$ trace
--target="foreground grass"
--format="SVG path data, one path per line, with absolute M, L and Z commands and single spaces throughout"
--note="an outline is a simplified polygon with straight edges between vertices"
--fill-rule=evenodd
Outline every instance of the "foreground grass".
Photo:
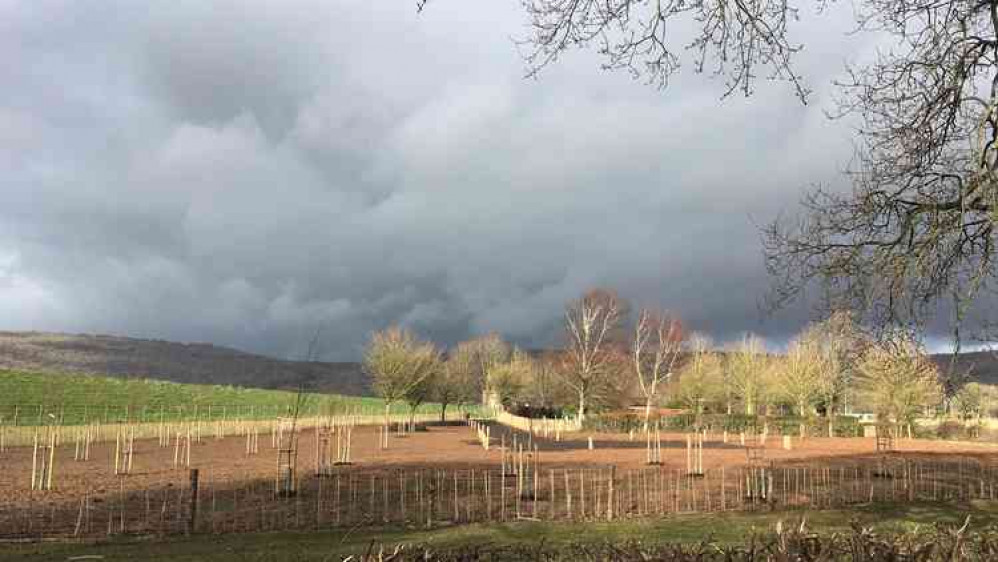
M 792 511 L 684 515 L 661 519 L 596 523 L 569 523 L 523 522 L 487 525 L 466 525 L 427 530 L 405 529 L 248 534 L 240 535 L 200 536 L 170 540 L 125 540 L 94 544 L 57 543 L 0 545 L 0 560 L 60 561 L 87 556 L 107 561 L 145 560 L 158 561 L 259 562 L 265 561 L 288 562 L 337 561 L 349 554 L 364 552 L 371 544 L 426 543 L 442 548 L 473 544 L 510 544 L 543 542 L 555 546 L 569 543 L 638 540 L 647 543 L 693 543 L 708 539 L 727 544 L 742 543 L 753 534 L 771 531 L 778 521 L 796 524 L 804 517 L 810 529 L 830 533 L 848 531 L 851 521 L 883 531 L 913 531 L 937 524 L 960 525 L 970 515 L 973 529 L 998 524 L 998 502 L 975 503 L 965 506 L 933 504 L 881 505 L 850 510 Z
M 107 422 L 131 420 L 138 421 L 159 421 L 161 416 L 168 421 L 182 421 L 196 418 L 204 420 L 229 418 L 264 419 L 286 412 L 295 402 L 296 394 L 292 392 L 216 385 L 183 384 L 147 379 L 58 374 L 0 370 L 0 421 L 11 424 L 17 406 L 18 425 L 32 425 L 56 420 L 66 424 L 77 424 L 89 419 Z M 309 393 L 304 406 L 307 414 L 322 411 L 382 414 L 385 402 L 378 398 Z M 439 405 L 427 404 L 419 409 L 425 412 L 439 412 Z M 405 404 L 394 404 L 393 411 L 400 413 L 409 411 Z

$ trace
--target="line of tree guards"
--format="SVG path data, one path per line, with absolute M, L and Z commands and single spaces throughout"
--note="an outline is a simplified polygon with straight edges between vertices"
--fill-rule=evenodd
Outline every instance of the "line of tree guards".
M 805 421 L 819 423 L 823 416 L 831 435 L 835 415 L 873 411 L 880 422 L 910 429 L 915 419 L 944 406 L 979 420 L 985 403 L 985 389 L 978 384 L 944 385 L 938 368 L 911 332 L 893 331 L 874 337 L 855 323 L 848 312 L 836 312 L 806 328 L 790 342 L 784 353 L 770 353 L 761 338 L 749 334 L 735 345 L 717 350 L 705 336 L 687 330 L 677 315 L 645 308 L 632 315 L 628 303 L 611 290 L 596 289 L 565 305 L 563 348 L 533 353 L 512 347 L 494 334 L 463 342 L 446 352 L 397 326 L 373 334 L 363 360 L 375 390 L 386 402 L 386 425 L 391 404 L 406 401 L 413 411 L 424 402 L 440 402 L 443 417 L 449 405 L 500 403 L 514 413 L 534 417 L 573 415 L 584 421 L 590 413 L 626 410 L 638 403 L 645 427 L 664 405 L 698 415 L 709 413 L 752 416 L 794 415 Z

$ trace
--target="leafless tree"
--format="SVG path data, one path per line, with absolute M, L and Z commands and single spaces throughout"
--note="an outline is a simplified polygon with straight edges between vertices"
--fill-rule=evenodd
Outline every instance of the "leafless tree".
M 438 353 L 434 353 L 425 368 L 427 373 L 419 382 L 411 386 L 404 395 L 404 399 L 409 407 L 409 423 L 414 426 L 416 412 L 421 405 L 441 396 L 440 389 L 446 382 L 444 378 L 444 365 Z M 441 421 L 445 421 L 446 402 L 441 409 Z
M 703 413 L 704 407 L 707 403 L 714 401 L 722 393 L 722 365 L 719 356 L 712 348 L 710 340 L 705 336 L 698 334 L 692 334 L 687 341 L 686 350 L 688 357 L 678 374 L 678 382 L 676 396 L 683 405 L 697 416 Z
M 993 294 L 994 226 L 998 181 L 998 1 L 960 2 L 953 0 L 862 0 L 855 4 L 858 29 L 875 32 L 892 46 L 869 64 L 847 68 L 833 116 L 852 116 L 859 122 L 857 155 L 847 174 L 853 185 L 849 192 L 819 187 L 804 196 L 800 216 L 781 217 L 763 229 L 768 267 L 775 281 L 771 302 L 776 307 L 796 298 L 809 286 L 826 293 L 829 308 L 850 308 L 864 315 L 859 320 L 880 327 L 919 323 L 937 311 L 939 302 L 952 300 L 958 352 L 963 318 L 982 304 L 981 296 Z M 603 57 L 606 69 L 622 69 L 658 87 L 665 87 L 687 53 L 697 71 L 711 71 L 726 78 L 727 92 L 750 93 L 758 76 L 787 80 L 800 100 L 807 100 L 808 88 L 793 67 L 800 46 L 790 39 L 799 9 L 787 0 L 655 0 L 521 0 L 530 28 L 521 42 L 531 77 L 570 50 L 593 48 Z M 676 29 L 693 29 L 691 38 L 680 38 Z M 817 0 L 813 5 L 820 12 L 827 0 Z M 417 8 L 422 11 L 428 0 L 417 0 Z
M 821 400 L 825 408 L 829 437 L 834 435 L 834 414 L 836 410 L 847 413 L 852 402 L 853 384 L 860 360 L 872 341 L 853 320 L 854 315 L 848 311 L 839 310 L 832 313 L 829 317 L 808 327 L 802 337 L 812 342 L 821 356 L 825 381 L 822 390 Z
M 474 369 L 469 360 L 474 358 L 466 353 L 453 354 L 441 363 L 433 384 L 433 400 L 441 404 L 441 422 L 446 421 L 446 410 L 449 405 L 459 406 L 470 403 L 477 398 L 476 387 L 472 378 Z
M 507 361 L 493 366 L 489 372 L 490 390 L 502 405 L 508 406 L 522 398 L 523 393 L 530 383 L 534 373 L 534 361 L 527 353 L 515 348 Z
M 460 372 L 461 385 L 470 393 L 481 397 L 481 404 L 488 404 L 490 391 L 489 384 L 489 374 L 495 367 L 508 361 L 510 354 L 510 347 L 497 334 L 490 334 L 467 341 L 459 343 L 449 356 L 449 361 L 450 368 Z M 473 400 L 469 396 L 468 401 Z
M 660 314 L 644 309 L 639 314 L 635 327 L 631 348 L 631 359 L 633 370 L 640 390 L 645 399 L 644 426 L 647 430 L 652 407 L 659 395 L 660 385 L 667 381 L 672 375 L 683 347 L 685 336 L 682 324 L 677 317 L 666 314 Z
M 928 358 L 916 340 L 908 333 L 895 331 L 877 345 L 868 349 L 859 365 L 858 386 L 863 396 L 873 407 L 882 421 L 895 425 L 898 429 L 907 425 L 909 438 L 915 417 L 927 407 L 935 405 L 942 395 L 937 368 Z
M 563 403 L 570 398 L 566 394 L 566 390 L 559 375 L 558 369 L 562 362 L 560 351 L 548 351 L 533 361 L 532 376 L 526 390 L 526 397 L 532 405 L 548 408 Z
M 740 401 L 746 415 L 755 415 L 759 406 L 771 390 L 769 365 L 770 359 L 766 353 L 763 340 L 750 334 L 745 336 L 739 344 L 728 355 L 725 362 L 726 382 L 731 388 L 731 394 Z
M 793 68 L 793 57 L 802 48 L 788 39 L 792 25 L 797 18 L 797 9 L 786 0 L 683 1 L 677 0 L 520 0 L 529 21 L 529 34 L 518 41 L 527 63 L 527 76 L 533 77 L 567 51 L 594 47 L 604 59 L 603 68 L 607 70 L 622 70 L 658 88 L 666 88 L 671 77 L 680 67 L 684 54 L 688 54 L 695 70 L 721 76 L 726 80 L 725 96 L 737 91 L 749 95 L 758 76 L 789 81 L 799 99 L 805 102 L 809 91 Z M 693 27 L 695 33 L 684 38 L 676 33 L 676 28 Z M 429 0 L 417 0 L 417 9 L 421 11 Z
M 586 408 L 593 392 L 598 388 L 614 366 L 613 336 L 621 322 L 626 306 L 614 292 L 606 289 L 596 289 L 588 292 L 580 299 L 570 302 L 566 307 L 565 315 L 567 342 L 566 366 L 562 371 L 565 383 L 576 392 L 578 399 L 578 415 L 580 420 L 584 420 Z
M 801 216 L 776 220 L 764 230 L 768 268 L 775 281 L 771 304 L 780 306 L 812 286 L 821 290 L 832 307 L 849 307 L 862 313 L 875 326 L 917 325 L 936 312 L 940 302 L 953 301 L 955 334 L 959 343 L 961 321 L 989 290 L 994 274 L 994 229 L 998 158 L 998 1 L 864 0 L 858 17 L 863 28 L 874 29 L 893 39 L 897 48 L 881 53 L 871 65 L 849 69 L 836 114 L 857 117 L 859 140 L 855 162 L 847 172 L 852 181 L 852 191 L 842 192 L 820 188 L 805 195 Z
M 795 411 L 802 419 L 800 430 L 802 437 L 805 432 L 805 424 L 803 420 L 812 416 L 815 404 L 823 394 L 828 383 L 823 357 L 814 341 L 807 338 L 799 338 L 791 343 L 785 356 L 781 358 L 777 369 L 778 377 L 777 384 L 785 400 L 793 406 Z
M 364 355 L 364 369 L 372 377 L 374 390 L 385 402 L 385 421 L 386 427 L 390 422 L 390 411 L 393 403 L 405 399 L 427 379 L 433 375 L 439 360 L 439 353 L 432 343 L 420 341 L 407 330 L 395 326 L 373 334 Z

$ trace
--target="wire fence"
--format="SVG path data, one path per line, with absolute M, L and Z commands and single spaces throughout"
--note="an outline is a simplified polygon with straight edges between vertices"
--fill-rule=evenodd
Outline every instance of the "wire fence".
M 535 467 L 528 464 L 501 469 L 378 469 L 344 466 L 323 476 L 303 472 L 295 495 L 278 495 L 273 480 L 239 480 L 238 474 L 189 471 L 168 473 L 159 484 L 136 487 L 123 475 L 113 489 L 88 489 L 69 499 L 38 491 L 0 506 L 0 538 L 96 537 L 135 534 L 221 533 L 401 525 L 428 526 L 480 522 L 489 523 L 525 519 L 551 521 L 591 521 L 666 516 L 671 514 L 756 510 L 779 508 L 822 509 L 882 502 L 955 501 L 994 499 L 997 467 L 971 459 L 929 460 L 887 457 L 825 464 L 748 466 L 710 469 L 696 474 L 660 467 L 620 470 L 615 467 Z

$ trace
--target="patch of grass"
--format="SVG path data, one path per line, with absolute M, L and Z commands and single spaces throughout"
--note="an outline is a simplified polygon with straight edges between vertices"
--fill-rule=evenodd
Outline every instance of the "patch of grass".
M 88 420 L 110 422 L 130 420 L 138 421 L 182 421 L 196 418 L 203 420 L 271 418 L 284 412 L 295 403 L 295 392 L 214 385 L 183 384 L 140 378 L 122 378 L 0 370 L 0 416 L 4 423 L 12 423 L 16 412 L 19 425 L 32 425 L 57 420 L 66 425 L 84 423 Z M 378 398 L 309 393 L 304 407 L 306 415 L 318 412 L 380 414 L 384 412 L 384 402 Z M 439 405 L 427 404 L 420 407 L 419 412 L 430 413 L 439 412 Z M 393 413 L 408 413 L 406 404 L 393 404 Z
M 744 543 L 752 534 L 772 531 L 778 521 L 796 525 L 804 518 L 809 529 L 826 533 L 847 532 L 853 520 L 880 531 L 911 531 L 937 524 L 959 525 L 970 515 L 972 529 L 998 524 L 998 502 L 984 502 L 961 506 L 946 504 L 900 504 L 863 507 L 850 510 L 792 511 L 682 515 L 659 519 L 589 523 L 520 522 L 488 525 L 474 524 L 428 530 L 406 529 L 366 530 L 353 532 L 327 531 L 300 533 L 267 533 L 194 537 L 166 540 L 124 540 L 98 544 L 55 543 L 0 546 L 0 560 L 63 561 L 75 556 L 102 556 L 105 561 L 145 560 L 154 561 L 263 562 L 304 562 L 337 561 L 346 555 L 363 552 L 372 544 L 426 543 L 441 549 L 471 544 L 535 544 L 542 541 L 550 545 L 638 540 L 647 544 L 694 543 L 710 539 L 725 544 Z

